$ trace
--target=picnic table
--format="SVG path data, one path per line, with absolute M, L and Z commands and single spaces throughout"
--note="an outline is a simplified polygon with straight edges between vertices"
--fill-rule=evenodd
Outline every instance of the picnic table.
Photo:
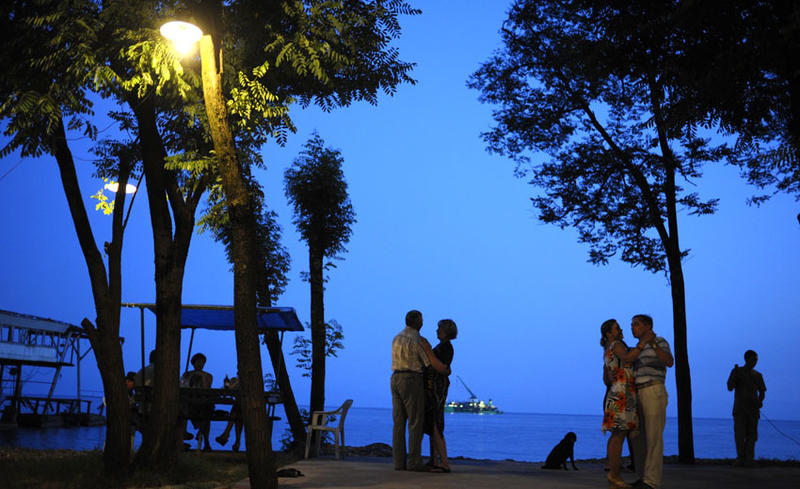
M 227 388 L 205 388 L 179 387 L 179 419 L 185 419 L 189 418 L 212 421 L 230 421 L 230 411 L 216 409 L 217 405 L 233 405 L 239 403 L 239 390 Z M 279 390 L 270 390 L 264 392 L 267 409 L 266 414 L 269 421 L 271 430 L 272 421 L 281 419 L 275 416 L 275 407 L 283 402 Z M 134 399 L 140 412 L 146 416 L 147 410 L 145 406 L 152 401 L 152 388 L 148 386 L 134 388 Z M 198 410 L 192 408 L 213 406 L 213 409 Z M 198 412 L 205 413 L 197 415 Z M 188 413 L 192 413 L 190 417 Z

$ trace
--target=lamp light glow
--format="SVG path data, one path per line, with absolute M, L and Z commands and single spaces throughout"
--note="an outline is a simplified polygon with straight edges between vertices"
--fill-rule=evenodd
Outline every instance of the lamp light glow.
M 163 24 L 160 29 L 160 33 L 167 39 L 172 41 L 177 51 L 184 55 L 191 51 L 194 45 L 202 36 L 202 32 L 200 28 L 193 24 L 183 21 L 170 21 Z
M 105 189 L 115 193 L 119 190 L 119 184 L 116 182 L 110 182 L 104 185 Z M 134 193 L 138 190 L 136 186 L 128 183 L 125 188 L 125 193 L 130 194 Z

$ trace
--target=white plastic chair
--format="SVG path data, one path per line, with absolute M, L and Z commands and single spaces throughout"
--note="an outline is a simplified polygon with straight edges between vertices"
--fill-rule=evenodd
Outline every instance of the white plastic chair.
M 314 411 L 311 417 L 311 423 L 307 428 L 307 434 L 305 452 L 305 458 L 308 459 L 309 455 L 313 430 L 334 432 L 335 453 L 336 459 L 341 459 L 341 455 L 345 444 L 344 431 L 344 426 L 346 415 L 353 402 L 353 399 L 348 399 L 336 411 Z M 327 426 L 328 416 L 338 416 L 338 426 Z M 317 440 L 317 453 L 319 453 L 320 441 L 322 434 L 321 432 Z

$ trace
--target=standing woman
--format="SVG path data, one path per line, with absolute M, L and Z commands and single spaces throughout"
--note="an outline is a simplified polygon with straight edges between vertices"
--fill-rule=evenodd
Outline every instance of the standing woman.
M 429 353 L 448 367 L 448 374 L 443 374 L 430 367 L 425 370 L 425 412 L 424 433 L 428 434 L 430 439 L 431 458 L 428 464 L 433 472 L 444 472 L 448 473 L 451 471 L 447 455 L 446 443 L 443 435 L 444 427 L 444 406 L 446 401 L 449 385 L 449 367 L 455 354 L 450 341 L 457 337 L 457 327 L 455 322 L 449 318 L 438 321 L 437 336 L 440 343 Z
M 622 444 L 630 431 L 635 437 L 638 426 L 637 403 L 632 363 L 640 354 L 643 347 L 642 341 L 634 348 L 629 350 L 623 340 L 623 332 L 616 320 L 610 319 L 601 324 L 601 345 L 604 349 L 604 370 L 608 387 L 604 403 L 604 415 L 602 425 L 602 432 L 610 431 L 611 435 L 607 445 L 607 463 L 609 470 L 607 477 L 610 489 L 627 489 L 633 487 L 620 478 Z

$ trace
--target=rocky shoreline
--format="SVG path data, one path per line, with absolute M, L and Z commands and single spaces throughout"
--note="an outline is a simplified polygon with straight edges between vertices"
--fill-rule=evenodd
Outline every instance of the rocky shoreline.
M 0 447 L 0 460 L 7 459 L 32 459 L 44 457 L 54 459 L 63 458 L 86 452 L 82 451 L 62 449 L 37 449 L 10 447 Z M 345 456 L 354 457 L 376 458 L 392 456 L 392 449 L 390 445 L 383 443 L 373 443 L 368 445 L 356 447 L 352 446 L 346 446 L 344 452 Z M 785 466 L 800 467 L 800 460 L 757 459 L 757 464 L 761 466 Z M 696 458 L 695 465 L 732 465 L 733 459 L 720 459 Z M 460 456 L 449 457 L 454 460 L 467 461 L 475 463 L 485 463 L 500 462 L 499 460 L 485 459 L 476 459 Z M 322 455 L 331 456 L 335 453 L 333 445 L 324 444 L 320 447 Z M 679 464 L 678 455 L 664 456 L 664 464 Z M 604 463 L 604 459 L 591 458 L 575 460 L 576 462 L 591 463 Z M 522 461 L 511 459 L 506 459 L 502 461 L 509 462 L 540 464 L 544 461 Z
M 344 452 L 345 456 L 362 457 L 392 457 L 392 448 L 388 444 L 382 443 L 373 443 L 368 445 L 360 447 L 345 446 Z M 761 466 L 800 466 L 799 460 L 757 459 L 757 464 Z M 733 460 L 728 458 L 695 458 L 695 465 L 732 465 Z M 477 459 L 460 456 L 451 456 L 451 460 L 467 461 L 477 463 L 482 463 L 499 462 L 499 460 L 485 459 Z M 323 444 L 320 448 L 322 455 L 334 455 L 335 451 L 333 445 Z M 664 464 L 678 464 L 680 463 L 677 455 L 664 456 Z M 580 462 L 585 463 L 604 463 L 606 459 L 598 458 L 591 458 L 587 459 L 577 459 L 576 463 Z M 501 461 L 510 462 L 538 464 L 542 464 L 543 461 L 525 461 L 510 459 L 506 459 Z

